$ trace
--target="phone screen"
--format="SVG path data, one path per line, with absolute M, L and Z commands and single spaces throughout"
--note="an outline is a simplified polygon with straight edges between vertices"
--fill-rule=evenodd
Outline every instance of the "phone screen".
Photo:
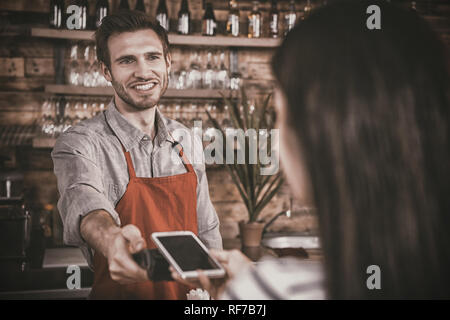
M 221 269 L 209 256 L 193 237 L 189 235 L 174 235 L 172 236 L 158 236 L 158 239 L 183 271 L 194 271 L 198 269 L 206 270 L 217 269 Z

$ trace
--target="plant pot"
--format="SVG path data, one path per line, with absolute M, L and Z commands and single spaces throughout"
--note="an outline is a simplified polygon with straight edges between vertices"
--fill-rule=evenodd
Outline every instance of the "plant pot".
M 263 223 L 256 222 L 252 222 L 246 223 L 244 221 L 240 221 L 239 223 L 239 227 L 241 240 L 241 245 L 244 247 L 259 247 L 261 242 L 262 236 L 262 232 L 264 227 Z

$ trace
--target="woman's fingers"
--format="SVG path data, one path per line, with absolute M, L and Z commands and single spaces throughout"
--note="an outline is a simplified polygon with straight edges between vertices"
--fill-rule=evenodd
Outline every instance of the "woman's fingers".
M 213 295 L 211 282 L 209 278 L 201 271 L 203 270 L 197 270 L 199 278 L 198 276 L 198 278 L 202 288 L 210 293 L 210 295 Z
M 176 281 L 183 284 L 188 286 L 199 287 L 201 286 L 200 282 L 197 280 L 189 280 L 183 279 L 177 271 L 171 266 L 169 266 L 169 269 L 171 273 L 172 278 Z
M 210 251 L 211 255 L 217 259 L 221 263 L 225 269 L 228 277 L 233 278 L 241 269 L 246 267 L 251 264 L 251 260 L 244 255 L 241 251 L 235 249 L 230 251 L 211 249 Z
M 230 251 L 221 250 L 215 249 L 210 249 L 209 251 L 212 256 L 222 263 L 227 263 L 229 259 L 229 255 Z

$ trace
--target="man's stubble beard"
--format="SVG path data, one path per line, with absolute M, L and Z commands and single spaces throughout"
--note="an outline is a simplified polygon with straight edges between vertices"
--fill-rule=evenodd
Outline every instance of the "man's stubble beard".
M 115 80 L 111 73 L 112 80 L 111 82 L 114 89 L 118 96 L 131 107 L 138 110 L 144 110 L 149 109 L 155 106 L 159 101 L 161 97 L 167 89 L 168 85 L 168 73 L 167 71 L 163 80 L 164 82 L 164 86 L 160 93 L 159 97 L 156 100 L 152 99 L 149 101 L 144 100 L 142 103 L 135 101 L 126 91 L 124 87 L 121 83 L 115 81 Z

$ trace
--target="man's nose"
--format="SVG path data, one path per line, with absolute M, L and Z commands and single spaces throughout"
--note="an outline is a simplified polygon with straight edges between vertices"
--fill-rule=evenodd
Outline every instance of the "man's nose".
M 153 71 L 150 65 L 144 61 L 140 60 L 138 60 L 136 64 L 136 67 L 134 72 L 134 76 L 138 78 L 142 78 L 145 79 L 150 77 L 153 73 Z

